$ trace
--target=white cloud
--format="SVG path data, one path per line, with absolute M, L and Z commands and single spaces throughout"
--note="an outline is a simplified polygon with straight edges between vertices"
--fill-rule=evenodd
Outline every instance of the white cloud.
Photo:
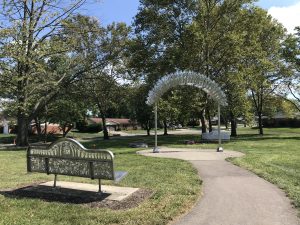
M 289 33 L 294 33 L 294 29 L 296 26 L 300 26 L 300 0 L 299 2 L 295 4 L 290 6 L 280 7 L 271 7 L 268 11 L 269 14 L 283 24 Z

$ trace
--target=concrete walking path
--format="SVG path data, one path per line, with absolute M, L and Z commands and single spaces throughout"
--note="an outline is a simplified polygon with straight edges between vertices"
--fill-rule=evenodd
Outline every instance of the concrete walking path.
M 218 153 L 212 150 L 180 149 L 168 148 L 160 148 L 161 153 L 151 153 L 151 150 L 145 150 L 138 153 L 148 156 L 184 159 L 189 161 L 197 168 L 199 175 L 203 181 L 203 196 L 191 211 L 173 224 L 180 225 L 300 225 L 300 221 L 297 215 L 297 210 L 293 208 L 289 199 L 285 196 L 284 192 L 274 185 L 268 182 L 249 171 L 233 165 L 225 160 L 225 158 L 232 157 L 242 157 L 242 153 L 231 151 L 226 151 L 222 153 Z

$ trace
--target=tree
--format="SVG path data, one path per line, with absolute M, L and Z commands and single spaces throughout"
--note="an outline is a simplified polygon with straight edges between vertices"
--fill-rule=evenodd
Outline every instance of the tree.
M 137 120 L 141 125 L 141 127 L 147 131 L 147 135 L 150 136 L 150 130 L 153 128 L 154 124 L 153 125 L 154 116 L 153 107 L 150 106 L 146 104 L 147 97 L 149 90 L 147 85 L 143 84 L 140 85 L 135 87 L 133 87 L 131 100 L 132 114 L 131 119 Z
M 185 57 L 183 56 L 185 48 L 185 43 L 183 37 L 185 35 L 186 25 L 191 23 L 193 17 L 197 6 L 197 0 L 166 1 L 142 0 L 140 6 L 138 13 L 135 17 L 135 21 L 134 24 L 136 37 L 132 41 L 130 47 L 131 56 L 130 67 L 137 73 L 139 73 L 143 83 L 148 84 L 148 91 L 152 87 L 159 78 L 169 73 L 174 72 L 178 69 L 184 69 L 184 63 Z
M 178 117 L 179 112 L 175 104 L 174 103 L 174 99 L 169 95 L 168 95 L 164 98 L 160 99 L 160 100 L 158 103 L 158 118 L 163 122 L 164 130 L 164 135 L 168 135 L 168 124 L 169 126 L 172 122 L 174 124 L 176 121 Z
M 236 100 L 240 97 L 239 102 L 243 102 L 243 97 L 247 94 L 235 93 L 238 87 L 242 87 L 241 73 L 235 73 L 234 77 L 232 75 L 234 71 L 238 71 L 240 60 L 240 54 L 242 46 L 243 34 L 246 28 L 241 26 L 241 11 L 245 8 L 249 7 L 252 1 L 242 0 L 231 1 L 201 0 L 199 3 L 198 11 L 192 24 L 188 28 L 188 33 L 186 42 L 188 46 L 188 52 L 186 56 L 189 60 L 188 68 L 194 71 L 201 73 L 219 83 L 223 90 L 228 94 L 227 99 L 229 104 L 231 125 L 233 129 L 231 131 L 232 137 L 237 135 L 235 122 L 237 116 L 233 109 L 237 109 L 239 106 Z M 201 112 L 201 119 L 206 115 L 210 118 L 210 113 L 207 109 L 214 110 L 208 105 L 211 104 L 208 98 L 208 95 L 205 95 L 203 101 L 206 105 Z M 206 124 L 203 123 L 202 131 L 206 133 Z M 210 119 L 209 120 L 209 124 L 211 124 Z
M 97 108 L 97 113 L 102 119 L 104 139 L 109 139 L 106 123 L 106 119 L 109 111 L 115 107 L 121 97 L 120 95 L 122 87 L 119 83 L 120 79 L 123 83 L 127 75 L 126 62 L 126 57 L 125 52 L 128 39 L 129 38 L 130 28 L 123 23 L 113 24 L 109 25 L 105 28 L 100 26 L 99 22 L 94 20 L 90 17 L 78 15 L 77 17 L 72 18 L 72 24 L 76 24 L 83 29 L 91 29 L 93 26 L 93 34 L 80 41 L 85 43 L 85 48 L 87 53 L 90 57 L 90 65 L 101 65 L 87 73 L 84 79 L 81 80 L 81 86 L 82 92 L 90 102 L 90 107 L 94 109 Z
M 18 124 L 17 145 L 24 146 L 28 144 L 28 136 L 27 132 L 29 124 L 33 118 L 37 116 L 41 110 L 55 98 L 59 93 L 63 89 L 73 82 L 78 80 L 88 71 L 99 66 L 95 64 L 87 64 L 89 56 L 86 52 L 84 46 L 80 44 L 81 37 L 90 33 L 78 32 L 76 36 L 70 34 L 75 27 L 66 21 L 79 7 L 85 3 L 85 0 L 79 0 L 73 1 L 68 5 L 56 0 L 4 0 L 1 4 L 1 15 L 6 22 L 2 21 L 0 33 L 0 65 L 1 71 L 0 78 L 2 85 L 6 87 L 6 91 L 10 93 L 12 98 L 15 102 L 15 108 L 17 112 Z M 57 70 L 48 63 L 54 58 L 58 58 L 62 56 L 65 66 L 62 71 Z
M 299 56 L 300 54 L 300 27 L 296 27 L 295 30 L 296 30 L 296 34 L 292 34 L 288 35 L 286 39 L 282 42 L 282 55 L 288 67 L 290 74 L 290 76 L 286 77 L 285 78 L 282 83 L 280 90 L 276 93 L 280 96 L 294 105 L 295 108 L 299 111 L 300 111 L 300 60 Z
M 294 69 L 299 72 L 300 70 L 300 57 L 299 59 L 300 51 L 300 26 L 295 28 L 296 33 L 294 34 L 289 34 L 282 43 L 282 54 L 288 64 Z
M 283 39 L 284 33 L 283 27 L 279 24 L 265 11 L 257 7 L 253 7 L 248 10 L 245 10 L 244 20 L 247 26 L 248 32 L 246 33 L 244 45 L 245 45 L 243 56 L 243 71 L 247 76 L 247 84 L 250 90 L 250 93 L 258 120 L 259 134 L 263 135 L 263 129 L 262 118 L 266 99 L 269 95 L 273 94 L 276 87 L 276 82 L 281 79 L 284 69 L 285 68 L 280 56 L 280 43 Z
M 140 51 L 135 52 L 137 57 L 138 55 L 147 53 L 148 57 L 141 65 L 141 70 L 149 75 L 148 80 L 154 82 L 164 74 L 160 74 L 159 77 L 153 75 L 157 72 L 165 72 L 169 73 L 177 70 L 178 69 L 184 69 L 184 65 L 185 57 L 182 57 L 185 49 L 185 40 L 187 25 L 193 21 L 198 5 L 198 0 L 187 0 L 177 1 L 175 0 L 167 1 L 143 0 L 140 2 L 140 6 L 137 16 L 136 14 L 134 24 L 138 42 L 144 48 L 140 48 Z
M 69 131 L 73 128 L 77 122 L 83 121 L 86 115 L 87 111 L 86 103 L 85 102 L 83 98 L 82 100 L 82 95 L 79 95 L 79 93 L 73 92 L 73 93 L 68 90 L 68 92 L 62 93 L 60 94 L 59 98 L 47 105 L 47 113 L 48 121 L 52 123 L 58 123 L 62 132 L 63 132 L 63 138 L 64 136 L 65 138 Z M 74 87 L 72 87 L 73 91 L 74 91 Z
M 223 1 L 213 0 L 207 0 L 163 1 L 143 0 L 140 9 L 135 19 L 136 34 L 137 34 L 135 50 L 133 58 L 136 66 L 142 71 L 146 81 L 150 86 L 162 76 L 175 70 L 190 70 L 202 73 L 207 76 L 216 81 L 220 81 L 220 77 L 224 75 L 224 68 L 230 63 L 228 59 L 231 58 L 232 48 L 235 44 L 234 40 L 231 36 L 237 22 L 235 18 L 243 7 L 252 2 L 251 0 L 241 0 L 235 1 L 227 0 Z M 200 111 L 202 120 L 202 131 L 206 133 L 205 114 L 205 105 L 208 101 L 208 96 L 204 95 L 202 100 L 204 104 L 203 109 Z M 146 60 L 138 61 L 144 56 L 148 56 Z
M 173 105 L 176 106 L 177 112 L 178 110 L 177 117 L 177 121 L 184 126 L 192 119 L 193 120 L 200 119 L 201 121 L 202 127 L 202 133 L 206 132 L 206 123 L 204 123 L 205 118 L 203 113 L 205 106 L 205 96 L 206 94 L 200 89 L 196 87 L 188 86 L 180 86 L 175 89 L 171 90 L 172 100 L 174 102 Z M 205 130 L 203 130 L 204 126 Z
M 114 105 L 117 104 L 118 100 L 121 96 L 119 94 L 119 86 L 117 82 L 112 77 L 102 73 L 99 70 L 99 73 L 95 72 L 95 74 L 91 74 L 92 77 L 89 77 L 90 80 L 86 82 L 86 86 L 90 86 L 86 89 L 91 104 L 95 104 L 95 110 L 102 120 L 102 124 L 104 137 L 105 140 L 109 139 L 108 131 L 107 129 L 106 122 L 107 114 L 110 109 L 114 108 Z

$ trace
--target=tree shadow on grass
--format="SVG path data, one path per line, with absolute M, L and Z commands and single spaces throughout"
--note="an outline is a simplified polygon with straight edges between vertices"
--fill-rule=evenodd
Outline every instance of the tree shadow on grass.
M 91 141 L 83 142 L 83 145 L 88 148 L 92 148 L 107 149 L 112 148 L 119 149 L 130 148 L 128 144 L 136 142 L 142 143 L 146 143 L 149 147 L 153 147 L 154 145 L 154 136 L 144 136 L 138 135 L 136 136 L 116 137 L 112 138 L 109 140 L 93 140 Z M 179 145 L 184 144 L 186 140 L 194 140 L 198 142 L 202 141 L 201 140 L 201 136 L 199 135 L 182 135 L 170 134 L 166 136 L 162 135 L 158 135 L 158 142 L 160 146 L 171 145 Z
M 0 144 L 10 144 L 14 143 L 14 139 L 17 137 L 14 136 L 0 136 Z
M 128 137 L 117 138 L 113 138 L 109 140 L 98 140 L 88 141 L 83 143 L 87 148 L 112 149 L 113 151 L 118 149 L 122 150 L 123 149 L 126 154 L 131 152 L 133 153 L 140 149 L 134 149 L 128 151 L 124 149 L 130 148 L 128 144 L 135 142 L 140 142 L 147 143 L 150 148 L 154 146 L 154 136 L 126 136 Z M 158 137 L 158 145 L 161 146 L 180 145 L 184 145 L 186 140 L 192 140 L 196 142 L 196 146 L 201 147 L 202 144 L 216 144 L 219 142 L 215 141 L 206 142 L 202 140 L 200 135 L 181 135 L 171 134 L 166 136 L 160 135 Z M 266 134 L 262 136 L 257 134 L 243 134 L 236 137 L 232 137 L 230 141 L 226 141 L 226 143 L 237 143 L 245 141 L 254 142 L 259 142 L 276 140 L 281 141 L 295 140 L 300 141 L 300 136 L 295 135 L 287 136 L 277 136 L 273 134 Z M 122 152 L 118 152 L 115 154 L 122 154 Z M 189 145 L 186 146 L 189 147 Z
M 266 134 L 262 135 L 254 134 L 244 134 L 242 135 L 237 136 L 239 137 L 235 137 L 231 138 L 232 143 L 233 142 L 248 141 L 257 141 L 274 140 L 300 140 L 300 136 L 277 136 L 273 134 Z

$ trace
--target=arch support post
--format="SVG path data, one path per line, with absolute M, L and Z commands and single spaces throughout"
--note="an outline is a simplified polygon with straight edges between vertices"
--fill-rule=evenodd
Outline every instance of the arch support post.
M 157 126 L 158 114 L 157 116 L 158 112 L 157 114 L 158 108 L 157 104 L 156 102 L 154 107 L 155 121 L 155 145 L 153 149 L 153 153 L 159 153 L 159 151 L 157 143 Z
M 220 103 L 218 103 L 218 145 L 217 152 L 223 152 L 223 148 L 221 146 L 221 126 L 220 122 L 221 124 L 220 119 L 221 119 L 220 116 Z

